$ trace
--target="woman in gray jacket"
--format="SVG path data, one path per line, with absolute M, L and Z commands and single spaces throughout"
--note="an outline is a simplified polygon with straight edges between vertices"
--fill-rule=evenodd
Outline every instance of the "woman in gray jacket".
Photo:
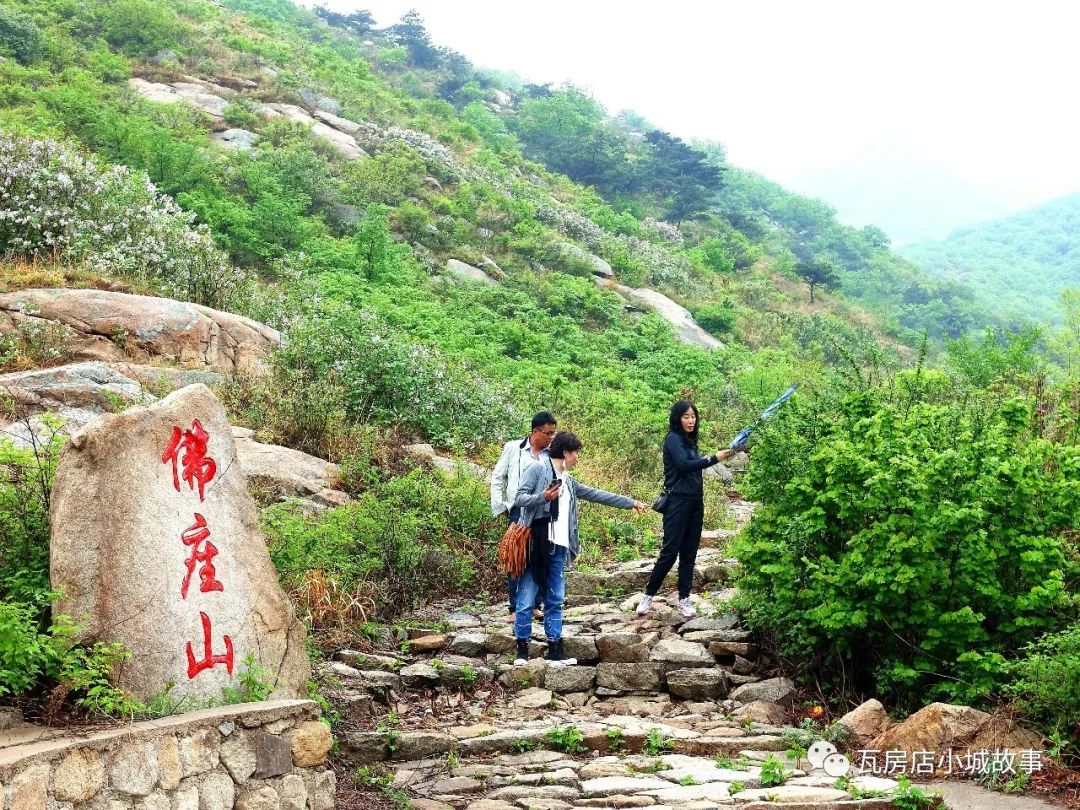
M 580 547 L 578 531 L 578 500 L 585 500 L 625 509 L 646 510 L 648 505 L 624 496 L 593 488 L 576 481 L 569 473 L 576 466 L 582 443 L 574 433 L 564 432 L 556 434 L 548 449 L 549 462 L 532 464 L 524 474 L 513 505 L 520 509 L 520 521 L 532 528 L 526 571 L 519 580 L 515 621 L 515 636 L 517 644 L 517 666 L 527 663 L 532 626 L 532 611 L 539 590 L 544 606 L 544 629 L 548 642 L 548 660 L 566 665 L 576 664 L 576 659 L 565 657 L 562 636 L 562 615 L 565 592 L 565 569 L 577 555 Z

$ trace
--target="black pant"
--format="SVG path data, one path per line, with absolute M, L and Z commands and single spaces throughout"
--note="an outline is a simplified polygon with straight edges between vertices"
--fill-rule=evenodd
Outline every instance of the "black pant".
M 650 596 L 656 595 L 677 557 L 679 561 L 678 574 L 678 591 L 680 600 L 690 595 L 694 567 L 702 533 L 704 505 L 702 498 L 684 498 L 672 496 L 663 515 L 663 542 L 660 553 L 649 580 L 645 593 Z

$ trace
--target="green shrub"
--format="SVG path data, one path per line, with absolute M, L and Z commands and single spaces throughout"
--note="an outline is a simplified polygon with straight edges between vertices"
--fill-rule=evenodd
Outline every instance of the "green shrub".
M 937 805 L 940 794 L 928 792 L 912 783 L 909 777 L 902 775 L 898 778 L 899 786 L 893 790 L 890 796 L 892 805 L 899 810 L 927 810 Z
M 571 755 L 583 752 L 587 750 L 583 744 L 584 738 L 580 730 L 576 726 L 570 725 L 569 726 L 554 728 L 548 731 L 545 737 L 548 744 L 555 749 Z
M 0 5 L 0 51 L 7 53 L 23 64 L 28 64 L 38 61 L 44 54 L 44 37 L 40 29 L 28 15 Z
M 147 56 L 163 49 L 174 47 L 192 34 L 190 30 L 164 0 L 113 0 L 107 3 L 95 4 L 93 17 L 102 36 L 113 46 L 130 56 Z
M 998 684 L 1005 659 L 1076 608 L 1065 584 L 1078 575 L 1075 553 L 1068 550 L 1067 532 L 1080 514 L 1080 448 L 1033 433 L 1033 404 L 1019 393 L 956 399 L 945 377 L 909 371 L 891 385 L 860 390 L 828 400 L 793 402 L 757 433 L 748 490 L 764 504 L 733 551 L 740 560 L 742 605 L 752 626 L 771 631 L 786 654 L 807 657 L 825 674 L 912 706 L 928 699 L 977 700 Z
M 51 665 L 56 656 L 55 648 L 49 635 L 41 631 L 42 614 L 46 606 L 38 602 L 17 602 L 0 604 L 0 697 L 17 696 L 29 690 Z
M 1075 722 L 1080 715 L 1080 656 L 1080 621 L 1063 630 L 1045 635 L 1024 649 L 1023 655 L 1008 668 L 1011 680 L 1006 689 L 1026 718 L 1037 724 L 1048 734 L 1056 733 L 1072 736 L 1072 754 L 1080 755 L 1080 731 Z
M 702 328 L 716 336 L 722 336 L 731 332 L 735 325 L 737 318 L 737 311 L 732 301 L 726 300 L 720 303 L 708 304 L 697 307 L 692 311 L 693 317 Z
M 49 525 L 49 502 L 53 475 L 62 440 L 55 436 L 40 439 L 36 449 L 24 449 L 14 446 L 7 437 L 0 439 L 0 600 L 13 606 L 32 605 L 40 619 L 48 605 Z M 8 618 L 13 623 L 21 622 L 24 613 L 17 608 Z
M 55 465 L 62 441 L 55 436 L 39 440 L 34 449 L 18 449 L 7 439 L 0 441 L 0 697 L 17 697 L 45 685 L 55 685 L 72 694 L 77 705 L 95 714 L 130 715 L 139 705 L 107 681 L 115 665 L 128 657 L 119 645 L 100 642 L 86 647 L 73 642 L 78 630 L 67 616 L 50 616 L 50 605 L 61 595 L 49 590 L 48 567 L 49 529 L 48 508 Z
M 256 113 L 254 106 L 249 100 L 241 98 L 228 103 L 223 113 L 224 121 L 231 126 L 252 130 L 258 127 L 261 122 L 260 116 Z
M 344 185 L 344 198 L 349 202 L 362 206 L 377 204 L 395 206 L 412 197 L 419 195 L 424 187 L 424 179 L 427 173 L 423 159 L 412 147 L 396 142 L 392 146 L 364 160 L 350 162 L 342 170 Z
M 650 728 L 643 743 L 642 753 L 651 756 L 656 756 L 669 751 L 674 747 L 674 743 L 673 739 L 665 735 L 662 730 L 655 728 Z
M 289 333 L 280 358 L 284 367 L 314 382 L 332 380 L 342 388 L 347 415 L 355 421 L 396 425 L 430 439 L 434 443 L 471 447 L 483 439 L 493 440 L 509 434 L 520 421 L 508 403 L 510 399 L 500 387 L 482 378 L 478 372 L 425 345 L 409 340 L 386 326 L 374 313 L 340 305 L 328 307 L 319 315 L 298 323 Z
M 608 750 L 613 753 L 618 753 L 622 751 L 625 746 L 625 737 L 622 729 L 615 727 L 609 727 L 605 733 Z
M 495 583 L 493 556 L 503 525 L 490 516 L 484 482 L 468 475 L 446 477 L 436 472 L 417 469 L 403 476 L 380 482 L 350 505 L 315 515 L 303 515 L 290 506 L 275 506 L 264 512 L 264 527 L 270 539 L 271 556 L 287 588 L 293 593 L 302 610 L 317 627 L 376 619 L 388 620 L 409 608 L 480 582 Z
M 760 779 L 762 787 L 773 787 L 782 785 L 791 777 L 792 771 L 787 770 L 780 759 L 774 755 L 770 755 L 761 763 L 760 770 Z

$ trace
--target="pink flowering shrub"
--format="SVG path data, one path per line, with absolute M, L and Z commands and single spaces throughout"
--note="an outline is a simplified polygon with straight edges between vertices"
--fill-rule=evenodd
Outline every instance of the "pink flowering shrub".
M 206 226 L 192 226 L 193 215 L 182 211 L 171 198 L 159 193 L 146 175 L 123 166 L 107 166 L 61 142 L 0 132 L 0 250 L 5 258 L 32 260 L 46 259 L 126 280 L 147 282 L 163 294 L 213 307 L 227 308 L 246 284 L 246 273 L 232 266 L 224 253 L 216 247 Z

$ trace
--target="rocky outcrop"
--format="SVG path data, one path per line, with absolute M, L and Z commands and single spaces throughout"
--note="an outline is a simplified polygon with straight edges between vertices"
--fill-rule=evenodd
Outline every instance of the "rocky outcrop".
M 210 139 L 228 148 L 244 150 L 251 149 L 257 144 L 259 137 L 256 133 L 240 128 L 230 128 L 218 133 L 214 133 Z
M 69 414 L 80 412 L 100 412 L 134 404 L 148 404 L 155 399 L 145 391 L 140 383 L 102 362 L 85 362 L 51 368 L 0 375 L 0 392 L 13 400 L 18 407 L 26 412 L 63 411 Z
M 308 126 L 312 134 L 327 139 L 346 159 L 357 159 L 368 155 L 357 142 L 353 135 L 315 119 L 304 109 L 295 105 L 279 103 L 265 105 L 265 111 L 272 116 L 283 116 L 288 120 Z M 323 116 L 330 116 L 336 119 L 331 113 L 323 111 Z
M 616 275 L 608 262 L 596 255 L 585 250 L 576 244 L 569 242 L 563 242 L 558 245 L 558 251 L 561 256 L 571 261 L 586 265 L 594 275 L 606 279 L 613 279 Z
M 71 437 L 58 461 L 51 503 L 50 580 L 66 596 L 58 608 L 82 624 L 81 638 L 122 643 L 132 658 L 113 673 L 118 684 L 145 701 L 171 687 L 170 696 L 203 700 L 220 695 L 223 687 L 234 684 L 247 658 L 267 672 L 278 697 L 305 696 L 310 672 L 304 641 L 305 632 L 280 586 L 266 546 L 224 409 L 205 386 L 194 385 L 174 393 L 156 404 L 102 416 Z
M 224 112 L 230 101 L 226 96 L 233 95 L 228 89 L 215 84 L 196 80 L 168 83 L 151 82 L 137 77 L 128 80 L 128 85 L 142 97 L 154 102 L 171 104 L 186 102 L 209 116 L 215 129 L 225 129 Z
M 299 451 L 277 445 L 260 443 L 255 440 L 251 429 L 232 427 L 238 461 L 252 483 L 280 500 L 291 498 L 307 499 L 315 506 L 341 506 L 349 502 L 348 496 L 339 490 L 340 482 L 340 471 L 337 465 Z
M 176 300 L 91 289 L 29 289 L 0 294 L 0 333 L 11 331 L 27 320 L 34 323 L 49 322 L 61 325 L 75 359 L 114 361 L 162 361 L 190 368 L 228 373 L 237 372 L 262 373 L 268 353 L 281 342 L 276 330 L 242 316 Z
M 487 285 L 493 286 L 498 282 L 483 270 L 459 260 L 451 258 L 447 260 L 446 269 L 452 276 L 480 282 Z
M 849 735 L 850 747 L 868 749 L 872 746 L 873 741 L 883 734 L 894 725 L 893 721 L 886 713 L 883 705 L 877 699 L 869 699 L 840 718 L 836 723 L 847 730 Z
M 449 475 L 454 474 L 457 470 L 461 469 L 477 477 L 484 477 L 488 474 L 486 469 L 472 462 L 465 460 L 459 461 L 443 456 L 438 455 L 430 444 L 424 443 L 416 443 L 402 447 L 403 452 L 415 460 L 432 466 Z
M 1043 749 L 1042 736 L 1023 728 L 1007 717 L 993 715 L 965 706 L 942 703 L 934 703 L 909 716 L 906 720 L 886 730 L 875 739 L 871 747 L 878 750 L 929 751 L 943 752 L 952 749 L 959 754 L 964 750 L 1009 750 L 1014 752 Z
M 786 707 L 790 707 L 794 702 L 795 688 L 794 682 L 785 677 L 777 677 L 753 683 L 744 684 L 731 692 L 730 699 L 744 703 L 748 703 L 756 701 L 766 701 Z
M 633 288 L 616 284 L 615 289 L 630 301 L 641 304 L 651 309 L 673 326 L 679 339 L 686 343 L 709 349 L 723 348 L 724 344 L 709 333 L 696 323 L 688 310 L 661 293 L 647 288 Z

